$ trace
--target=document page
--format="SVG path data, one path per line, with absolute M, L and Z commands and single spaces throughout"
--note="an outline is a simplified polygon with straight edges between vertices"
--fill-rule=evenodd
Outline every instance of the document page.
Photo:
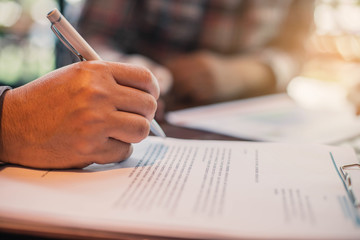
M 339 166 L 357 162 L 355 155 L 351 148 L 320 145 L 312 145 L 226 141 L 183 140 L 170 138 L 149 137 L 135 146 L 133 155 L 128 159 L 119 163 L 103 165 L 94 164 L 80 170 L 52 171 L 35 170 L 12 166 L 4 166 L 0 172 L 0 187 L 2 194 L 0 202 L 0 227 L 10 222 L 16 225 L 36 226 L 43 231 L 57 227 L 69 232 L 78 233 L 79 229 L 91 231 L 100 231 L 115 234 L 119 233 L 142 234 L 154 236 L 195 238 L 298 239 L 360 239 L 360 219 L 359 212 L 349 199 L 338 170 Z
M 176 111 L 168 113 L 166 117 L 169 123 L 179 126 L 195 129 L 199 129 L 244 139 L 254 140 L 284 142 L 309 143 L 336 143 L 360 134 L 360 118 L 355 116 L 352 112 L 347 109 L 341 110 L 317 109 L 307 109 L 299 106 L 286 94 L 275 94 L 266 96 L 215 104 Z

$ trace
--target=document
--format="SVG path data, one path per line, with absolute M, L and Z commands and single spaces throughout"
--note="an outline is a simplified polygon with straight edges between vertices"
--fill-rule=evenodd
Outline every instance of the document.
M 355 154 L 351 148 L 313 144 L 297 144 L 254 142 L 198 140 L 185 140 L 169 138 L 149 137 L 134 146 L 134 152 L 130 158 L 120 163 L 101 165 L 94 164 L 79 170 L 54 170 L 50 171 L 30 169 L 14 166 L 3 166 L 0 172 L 0 227 L 51 234 L 74 236 L 93 236 L 116 238 L 124 234 L 133 234 L 160 237 L 229 239 L 360 239 L 360 218 L 359 211 L 352 203 L 348 195 L 339 171 L 340 166 L 357 162 Z
M 204 106 L 181 110 L 168 113 L 166 117 L 168 122 L 174 125 L 195 129 L 199 129 L 244 139 L 251 140 L 305 143 L 322 143 L 331 144 L 336 143 L 360 135 L 360 118 L 355 116 L 349 109 L 338 110 L 322 109 L 312 109 L 300 107 L 286 94 L 275 94 L 271 95 Z

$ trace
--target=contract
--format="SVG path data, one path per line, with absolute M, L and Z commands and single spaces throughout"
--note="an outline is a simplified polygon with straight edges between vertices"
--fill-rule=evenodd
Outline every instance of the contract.
M 226 141 L 182 140 L 170 138 L 149 137 L 134 147 L 134 153 L 130 158 L 120 163 L 103 165 L 94 164 L 80 170 L 52 171 L 37 170 L 5 165 L 0 172 L 0 188 L 2 193 L 0 203 L 0 227 L 10 229 L 70 236 L 92 236 L 116 238 L 125 234 L 187 238 L 237 239 L 241 238 L 252 239 L 360 239 L 360 217 L 359 212 L 350 199 L 339 171 L 340 166 L 357 162 L 355 154 L 351 148 L 320 145 Z

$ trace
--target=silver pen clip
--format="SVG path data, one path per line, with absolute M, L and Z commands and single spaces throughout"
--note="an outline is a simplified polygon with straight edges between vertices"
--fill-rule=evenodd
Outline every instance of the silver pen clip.
M 57 37 L 72 53 L 79 58 L 80 61 L 85 61 L 84 57 L 70 44 L 67 40 L 58 30 L 55 25 L 55 23 L 51 23 L 51 29 Z M 58 21 L 62 20 L 61 19 L 61 17 L 60 17 Z
M 349 165 L 344 165 L 340 167 L 340 171 L 345 184 L 346 191 L 347 191 L 350 198 L 355 208 L 360 208 L 360 204 L 359 200 L 355 195 L 353 188 L 352 179 L 351 181 L 350 173 L 346 171 L 349 170 L 355 170 L 359 171 L 360 169 L 360 164 L 347 164 Z

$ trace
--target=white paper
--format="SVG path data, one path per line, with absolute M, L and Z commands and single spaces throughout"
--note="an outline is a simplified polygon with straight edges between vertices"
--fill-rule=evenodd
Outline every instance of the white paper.
M 169 123 L 179 126 L 208 131 L 245 139 L 267 141 L 286 142 L 309 143 L 336 143 L 360 134 L 360 118 L 355 116 L 349 109 L 340 110 L 318 109 L 306 109 L 299 106 L 285 94 L 275 94 L 266 96 L 211 105 L 181 110 L 168 113 L 166 117 Z
M 0 173 L 0 226 L 10 222 L 16 225 L 37 226 L 38 231 L 60 227 L 73 234 L 82 230 L 109 232 L 113 234 L 126 233 L 176 237 L 204 238 L 309 239 L 360 239 L 360 216 L 349 200 L 343 184 L 337 170 L 340 165 L 356 162 L 355 153 L 349 148 L 318 145 L 298 145 L 292 144 L 219 141 L 184 140 L 167 138 L 149 137 L 144 142 L 135 145 L 135 150 L 131 158 L 118 164 L 98 165 L 94 164 L 82 170 L 52 171 L 45 171 L 14 167 L 4 167 Z

